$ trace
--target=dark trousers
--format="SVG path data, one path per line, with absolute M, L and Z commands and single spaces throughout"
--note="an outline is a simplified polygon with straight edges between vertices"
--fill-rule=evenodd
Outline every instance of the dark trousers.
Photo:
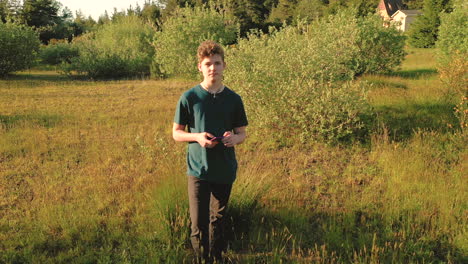
M 227 205 L 233 184 L 221 184 L 205 181 L 190 175 L 188 177 L 188 190 L 191 225 L 191 243 L 199 261 L 203 259 L 208 262 L 212 259 L 220 260 L 222 251 L 225 250 L 226 244 L 224 237 L 223 223 L 224 221 Z

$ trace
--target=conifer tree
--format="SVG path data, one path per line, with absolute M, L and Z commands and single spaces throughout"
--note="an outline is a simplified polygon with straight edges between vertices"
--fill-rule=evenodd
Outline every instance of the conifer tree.
M 300 0 L 297 4 L 295 10 L 295 16 L 301 19 L 306 19 L 309 21 L 316 19 L 323 16 L 324 12 L 325 12 L 326 6 L 322 0 Z
M 296 6 L 298 2 L 297 0 L 279 0 L 278 4 L 273 8 L 269 17 L 269 21 L 276 23 L 288 22 L 289 23 L 293 19 L 296 7 Z
M 408 40 L 411 46 L 418 48 L 429 48 L 434 47 L 437 40 L 438 34 L 438 29 L 440 25 L 440 15 L 442 11 L 447 13 L 451 11 L 451 5 L 450 0 L 424 0 L 423 14 L 417 17 L 409 31 L 409 38 Z
M 6 22 L 6 20 L 8 13 L 8 1 L 6 0 L 0 0 L 0 21 L 2 22 Z
M 415 9 L 420 10 L 422 9 L 424 4 L 424 0 L 403 0 L 403 3 L 406 9 L 413 10 Z

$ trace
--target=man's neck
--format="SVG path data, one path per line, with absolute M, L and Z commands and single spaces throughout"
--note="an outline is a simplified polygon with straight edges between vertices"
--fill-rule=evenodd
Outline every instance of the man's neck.
M 224 87 L 224 84 L 221 82 L 214 82 L 214 83 L 203 81 L 201 84 L 202 88 L 213 94 L 221 92 Z

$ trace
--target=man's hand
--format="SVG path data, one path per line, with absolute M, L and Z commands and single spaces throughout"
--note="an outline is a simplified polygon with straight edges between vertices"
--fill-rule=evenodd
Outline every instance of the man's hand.
M 219 142 L 216 140 L 210 140 L 215 137 L 215 136 L 210 133 L 206 132 L 198 133 L 190 133 L 185 130 L 187 126 L 174 123 L 173 128 L 173 136 L 174 140 L 184 142 L 198 142 L 202 147 L 207 148 L 214 148 Z M 241 144 L 246 138 L 246 126 L 233 128 L 233 131 L 227 131 L 223 134 L 223 138 L 221 142 L 227 147 L 232 147 L 235 145 Z
M 203 133 L 198 133 L 196 142 L 197 141 L 202 147 L 207 148 L 211 148 L 215 147 L 218 143 L 218 142 L 214 140 L 210 140 L 210 138 L 214 138 L 215 137 L 211 134 L 207 132 L 201 132 Z
M 229 131 L 226 131 L 223 135 L 222 143 L 227 147 L 233 147 L 241 142 L 239 136 Z
M 226 131 L 223 135 L 222 143 L 227 147 L 233 147 L 236 143 L 236 135 L 234 134 L 230 131 Z
M 198 133 L 192 133 L 185 131 L 186 127 L 186 125 L 182 125 L 175 123 L 173 125 L 173 137 L 175 141 L 184 142 L 192 142 L 196 141 L 197 142 L 203 147 L 207 148 L 211 148 L 215 147 L 218 143 L 218 142 L 214 140 L 210 140 L 210 138 L 215 137 L 211 134 L 206 132 Z
M 246 127 L 245 126 L 241 127 L 238 127 L 234 128 L 233 134 L 231 131 L 226 131 L 223 135 L 222 143 L 227 147 L 234 147 L 234 145 L 236 145 L 240 144 L 245 140 L 246 136 Z

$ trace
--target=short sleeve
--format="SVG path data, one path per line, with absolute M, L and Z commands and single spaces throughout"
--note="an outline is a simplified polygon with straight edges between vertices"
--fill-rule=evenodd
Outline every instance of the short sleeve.
M 174 123 L 181 125 L 188 125 L 189 123 L 189 119 L 188 102 L 185 96 L 183 95 L 182 95 L 179 100 L 177 104 L 177 105 L 174 118 Z
M 242 99 L 241 98 L 239 95 L 238 100 L 238 101 L 236 105 L 236 111 L 234 116 L 235 116 L 234 120 L 233 125 L 234 128 L 246 126 L 248 125 L 248 122 Z

